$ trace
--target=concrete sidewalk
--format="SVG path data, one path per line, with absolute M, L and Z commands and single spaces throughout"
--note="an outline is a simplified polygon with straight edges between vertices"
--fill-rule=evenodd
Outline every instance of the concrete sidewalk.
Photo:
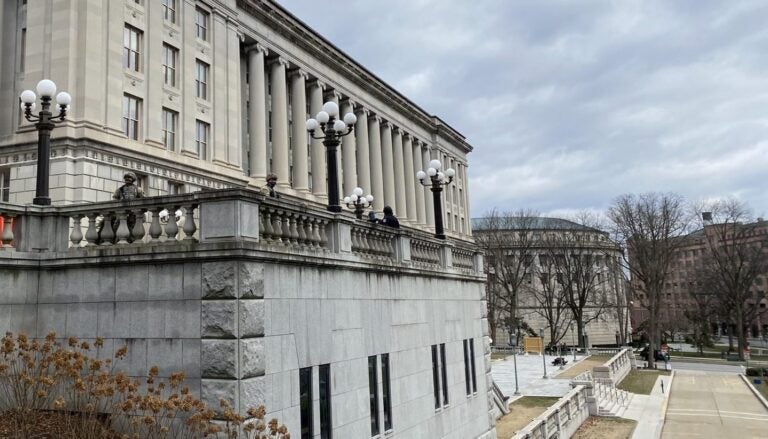
M 663 428 L 665 411 L 671 387 L 671 383 L 675 373 L 668 376 L 659 376 L 652 390 L 650 395 L 634 394 L 631 400 L 630 405 L 624 413 L 622 417 L 637 420 L 637 426 L 633 434 L 632 439 L 655 439 L 660 437 Z
M 570 379 L 552 379 L 562 372 L 559 366 L 552 366 L 551 363 L 556 356 L 545 356 L 548 379 L 543 379 L 544 369 L 541 355 L 517 355 L 519 391 L 521 395 L 534 396 L 551 396 L 562 397 L 571 390 Z M 511 355 L 504 360 L 499 360 L 492 362 L 492 374 L 494 382 L 498 385 L 504 395 L 514 399 L 515 385 L 515 371 L 513 358 Z M 573 366 L 572 356 L 565 357 L 569 362 L 564 371 Z M 585 357 L 577 356 L 577 363 Z

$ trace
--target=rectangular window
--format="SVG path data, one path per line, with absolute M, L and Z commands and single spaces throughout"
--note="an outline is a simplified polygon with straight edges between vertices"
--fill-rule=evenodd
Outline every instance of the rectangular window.
M 207 160 L 208 154 L 207 155 L 210 135 L 210 124 L 198 120 L 196 123 L 196 146 L 198 155 L 201 160 Z
M 473 393 L 477 393 L 477 376 L 475 366 L 474 339 L 469 339 L 470 353 L 470 359 L 471 371 L 472 383 Z
M 9 202 L 10 177 L 10 168 L 4 168 L 0 170 L 0 201 L 5 202 Z
M 123 101 L 123 109 L 122 124 L 123 132 L 129 139 L 138 140 L 139 124 L 139 118 L 141 107 L 141 99 L 125 94 Z
M 432 345 L 432 354 L 433 376 L 433 383 L 434 397 L 435 409 L 439 409 L 441 407 L 440 400 L 440 387 L 439 368 L 438 349 L 438 345 Z
M 168 21 L 175 24 L 177 23 L 176 19 L 177 5 L 177 0 L 162 0 L 163 10 L 163 14 L 164 20 Z
M 319 365 L 319 394 L 320 416 L 320 439 L 332 439 L 332 416 L 331 412 L 332 408 L 331 399 L 331 385 L 330 366 L 329 364 Z
M 140 71 L 140 62 L 142 38 L 142 32 L 139 30 L 129 25 L 125 25 L 124 34 L 123 67 L 131 70 Z
M 312 369 L 310 367 L 300 369 L 300 418 L 301 426 L 300 439 L 313 439 L 313 427 L 312 380 Z
M 209 16 L 208 12 L 200 8 L 196 8 L 196 18 L 195 22 L 196 30 L 196 37 L 204 41 L 208 41 Z
M 197 60 L 196 63 L 196 96 L 201 99 L 208 100 L 209 65 L 207 63 Z
M 178 113 L 174 111 L 163 108 L 163 120 L 162 127 L 163 143 L 166 149 L 170 151 L 175 151 L 176 143 L 176 136 L 178 120 Z
M 469 340 L 463 340 L 464 355 L 465 371 L 465 381 L 466 393 L 468 396 L 472 394 L 471 378 L 470 374 L 471 372 L 470 359 Z
M 174 195 L 183 194 L 184 192 L 184 185 L 181 183 L 176 182 L 172 181 L 168 181 L 168 195 Z
M 442 386 L 443 402 L 443 406 L 447 406 L 449 403 L 449 394 L 448 394 L 446 358 L 445 344 L 440 344 L 440 355 Z
M 167 44 L 163 44 L 163 50 L 162 59 L 164 78 L 164 83 L 169 86 L 175 87 L 176 85 L 178 56 L 178 49 L 175 48 Z
M 19 68 L 20 72 L 24 72 L 25 70 L 26 45 L 26 35 L 27 31 L 26 28 L 22 28 L 21 32 L 20 43 L 20 53 Z
M 383 389 L 382 389 L 384 424 L 384 430 L 388 431 L 392 429 L 392 416 L 391 399 L 390 376 L 389 354 L 382 354 L 381 357 L 382 383 Z
M 378 412 L 378 398 L 377 375 L 377 369 L 376 365 L 377 361 L 376 355 L 368 357 L 369 390 L 369 402 L 370 408 L 371 430 L 371 436 L 377 436 L 380 432 L 380 426 Z

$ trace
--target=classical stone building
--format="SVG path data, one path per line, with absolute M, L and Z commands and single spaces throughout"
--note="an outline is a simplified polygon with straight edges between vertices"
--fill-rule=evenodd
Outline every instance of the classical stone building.
M 535 217 L 529 218 L 508 217 L 495 219 L 481 218 L 472 219 L 473 234 L 486 250 L 487 269 L 490 277 L 487 283 L 487 294 L 491 294 L 495 284 L 493 277 L 519 283 L 516 318 L 536 336 L 545 327 L 544 336 L 546 344 L 551 340 L 550 322 L 557 322 L 559 342 L 568 345 L 579 344 L 578 330 L 564 300 L 565 292 L 569 285 L 575 296 L 581 293 L 586 299 L 584 310 L 585 331 L 589 345 L 613 345 L 626 341 L 630 323 L 628 316 L 626 283 L 621 272 L 620 250 L 603 231 L 558 218 Z M 496 320 L 496 344 L 502 346 L 509 344 L 510 328 L 508 324 L 509 311 L 501 299 Z M 508 268 L 504 273 L 496 274 L 494 259 L 504 257 Z M 560 318 L 544 317 L 548 310 L 554 310 L 563 308 Z M 497 294 L 505 294 L 504 288 L 497 288 Z
M 261 403 L 298 438 L 495 438 L 491 408 L 487 327 L 483 304 L 482 258 L 471 241 L 467 184 L 467 155 L 472 149 L 463 136 L 404 97 L 271 0 L 9 0 L 0 5 L 0 117 L 0 330 L 106 338 L 106 349 L 129 344 L 128 373 L 139 376 L 158 363 L 162 376 L 183 369 L 194 392 L 212 404 L 224 396 L 239 410 Z M 399 231 L 356 220 L 350 212 L 328 213 L 323 145 L 308 138 L 304 121 L 329 99 L 358 117 L 353 135 L 344 138 L 340 150 L 341 194 L 360 186 L 375 196 L 374 208 L 392 205 L 403 226 Z M 37 134 L 19 111 L 18 94 L 47 77 L 72 95 L 71 113 L 53 132 L 51 162 L 51 207 L 33 206 Z M 430 194 L 415 181 L 414 174 L 435 157 L 456 170 L 456 178 L 443 195 L 447 240 L 432 238 L 434 219 Z M 134 171 L 148 198 L 125 201 L 110 201 L 125 172 Z M 266 197 L 258 192 L 269 172 L 278 174 L 280 199 Z M 115 228 L 101 226 L 106 218 L 115 218 Z

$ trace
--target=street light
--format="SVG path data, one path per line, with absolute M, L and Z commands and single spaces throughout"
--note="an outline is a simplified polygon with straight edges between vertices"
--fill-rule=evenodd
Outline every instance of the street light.
M 36 194 L 32 204 L 46 206 L 51 204 L 49 193 L 50 136 L 56 122 L 64 121 L 71 102 L 71 96 L 65 92 L 61 92 L 55 97 L 59 112 L 55 117 L 50 110 L 53 97 L 56 93 L 57 88 L 54 82 L 44 78 L 36 86 L 37 94 L 30 90 L 25 90 L 20 94 L 21 106 L 27 121 L 35 122 L 35 127 L 38 132 L 38 142 L 36 188 Z M 41 109 L 37 115 L 32 115 L 36 108 L 37 95 L 41 97 Z
M 576 352 L 575 337 L 573 327 L 573 323 L 569 323 L 569 328 L 571 332 L 572 338 L 572 345 L 573 361 L 575 364 L 576 360 Z
M 439 239 L 445 239 L 441 199 L 442 186 L 448 185 L 452 182 L 456 172 L 451 168 L 446 169 L 444 173 L 440 171 L 442 165 L 440 161 L 435 159 L 430 161 L 427 171 L 418 171 L 416 175 L 417 178 L 423 186 L 429 186 L 433 194 L 433 198 L 435 222 L 435 237 Z M 425 184 L 424 180 L 429 176 L 430 182 Z
M 355 216 L 359 219 L 363 219 L 363 212 L 364 208 L 370 206 L 374 198 L 372 195 L 363 196 L 364 191 L 361 187 L 356 187 L 351 195 L 344 198 L 344 202 L 348 208 L 354 208 Z
M 518 378 L 518 373 L 516 357 L 517 357 L 518 347 L 517 340 L 519 337 L 520 326 L 518 323 L 516 327 L 515 337 L 515 341 L 513 353 L 513 357 L 515 377 L 515 390 L 514 395 L 520 395 L 519 389 Z M 510 333 L 511 331 L 511 324 L 510 326 Z M 510 336 L 510 343 L 511 341 L 511 334 Z
M 357 120 L 356 116 L 350 112 L 343 116 L 343 120 L 339 118 L 339 107 L 334 101 L 328 101 L 323 105 L 322 110 L 313 118 L 306 120 L 306 128 L 309 132 L 312 138 L 321 140 L 326 149 L 326 161 L 328 180 L 328 205 L 327 209 L 332 212 L 341 212 L 342 208 L 339 202 L 340 200 L 338 186 L 337 151 L 341 138 L 352 133 L 355 124 Z M 315 136 L 314 132 L 319 127 L 323 134 L 320 136 Z
M 544 328 L 540 328 L 540 333 L 542 341 L 542 345 L 541 346 L 542 350 L 541 355 L 542 353 L 542 360 L 544 372 L 543 379 L 548 379 L 547 371 L 546 366 L 546 361 L 544 349 Z

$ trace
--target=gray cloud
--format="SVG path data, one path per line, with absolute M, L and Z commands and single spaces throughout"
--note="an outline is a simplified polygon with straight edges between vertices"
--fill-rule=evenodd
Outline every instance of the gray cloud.
M 763 53 L 768 45 L 768 27 L 764 26 L 768 3 L 760 1 L 686 1 L 556 2 L 489 0 L 471 2 L 456 0 L 389 0 L 385 2 L 340 0 L 320 4 L 307 0 L 287 0 L 280 3 L 343 50 L 428 111 L 438 115 L 464 134 L 476 148 L 470 157 L 470 186 L 473 217 L 497 205 L 500 209 L 534 208 L 544 212 L 565 212 L 583 209 L 600 210 L 620 193 L 648 191 L 675 191 L 693 199 L 734 195 L 750 203 L 759 214 L 768 211 L 768 193 L 764 182 L 768 167 L 768 61 Z

